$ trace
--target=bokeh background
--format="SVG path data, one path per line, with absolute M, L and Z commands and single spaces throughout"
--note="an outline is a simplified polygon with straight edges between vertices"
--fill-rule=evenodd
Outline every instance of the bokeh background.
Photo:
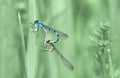
M 113 64 L 114 64 L 116 69 L 119 69 L 120 62 L 119 63 L 120 57 L 119 49 L 120 47 L 120 41 L 119 37 L 120 31 L 120 21 L 119 23 L 120 15 L 120 0 L 0 0 L 0 78 L 104 78 L 102 77 L 98 77 L 96 73 L 98 71 L 94 71 L 94 67 L 97 66 L 94 61 L 95 57 L 94 55 L 95 53 L 91 39 L 89 38 L 99 26 L 100 22 L 108 22 L 110 23 L 111 33 L 112 31 L 111 38 L 113 39 L 110 45 L 111 45 L 112 49 Z M 71 71 L 67 69 L 57 57 L 52 52 L 48 53 L 45 52 L 43 47 L 42 45 L 44 38 L 44 34 L 42 30 L 40 30 L 36 35 L 31 31 L 34 30 L 30 28 L 30 23 L 33 23 L 36 19 L 40 20 L 43 23 L 49 26 L 66 33 L 70 36 L 68 38 L 64 40 L 60 40 L 56 45 L 57 49 L 74 65 L 74 71 Z M 120 76 L 116 77 L 108 77 L 111 78 L 120 78 Z M 114 74 L 120 74 L 119 70 Z

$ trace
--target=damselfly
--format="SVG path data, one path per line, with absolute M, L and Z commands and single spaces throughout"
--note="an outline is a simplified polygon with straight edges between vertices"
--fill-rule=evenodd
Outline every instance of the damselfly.
M 50 52 L 54 51 L 57 56 L 62 60 L 64 65 L 70 70 L 73 70 L 74 68 L 72 64 L 62 55 L 52 43 L 50 43 L 50 39 L 49 41 L 48 39 L 44 45 L 45 50 L 49 52 Z
M 51 27 L 49 27 L 40 22 L 38 21 L 40 20 L 35 20 L 34 23 L 34 25 L 33 25 L 35 29 L 34 31 L 36 32 L 40 30 L 38 29 L 42 29 L 56 34 L 57 38 L 56 40 L 52 41 L 49 42 L 53 44 L 59 41 L 59 39 L 63 38 L 63 39 L 68 37 L 68 35 L 55 29 Z

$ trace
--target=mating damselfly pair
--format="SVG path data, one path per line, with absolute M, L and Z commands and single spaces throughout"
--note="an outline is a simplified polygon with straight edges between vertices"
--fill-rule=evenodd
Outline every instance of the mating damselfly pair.
M 40 20 L 35 20 L 33 25 L 35 33 L 36 32 L 40 30 L 38 29 L 41 29 L 45 31 L 45 35 L 44 44 L 44 49 L 49 52 L 50 52 L 54 51 L 57 56 L 62 60 L 66 67 L 67 67 L 71 70 L 75 69 L 74 68 L 72 64 L 61 54 L 55 46 L 56 45 L 53 45 L 59 41 L 59 39 L 63 38 L 67 38 L 68 36 L 68 35 L 64 33 L 52 28 L 53 27 L 49 27 L 40 22 L 38 21 Z M 53 40 L 54 41 L 50 40 L 47 40 L 46 37 L 48 32 L 54 33 L 57 37 L 57 39 Z

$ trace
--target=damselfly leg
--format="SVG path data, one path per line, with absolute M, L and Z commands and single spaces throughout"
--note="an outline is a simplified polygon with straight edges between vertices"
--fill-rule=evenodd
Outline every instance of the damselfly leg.
M 49 52 L 50 52 L 54 51 L 58 58 L 62 60 L 63 64 L 70 70 L 73 70 L 74 68 L 72 64 L 63 56 L 53 44 L 49 43 L 51 41 L 49 40 L 48 39 L 44 45 L 45 50 Z

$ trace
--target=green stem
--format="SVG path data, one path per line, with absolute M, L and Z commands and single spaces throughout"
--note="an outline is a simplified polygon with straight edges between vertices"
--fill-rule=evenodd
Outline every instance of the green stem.
M 25 50 L 25 41 L 24 43 L 25 39 L 24 41 L 24 36 L 22 24 L 21 19 L 20 12 L 18 12 L 18 18 L 20 29 L 21 36 L 22 46 L 22 58 L 23 66 L 23 70 L 24 78 L 27 78 L 26 70 L 25 63 L 25 55 L 26 57 Z
M 112 63 L 112 59 L 110 50 L 108 48 L 109 60 L 109 74 L 110 78 L 113 78 L 113 72 Z

